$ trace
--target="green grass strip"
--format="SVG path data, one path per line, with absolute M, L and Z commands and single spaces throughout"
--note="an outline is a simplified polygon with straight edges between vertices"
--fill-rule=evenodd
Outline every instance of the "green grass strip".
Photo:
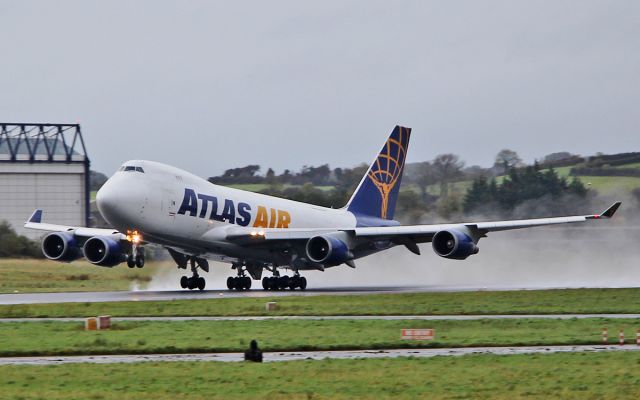
M 259 399 L 485 399 L 636 399 L 640 397 L 640 361 L 636 353 L 575 353 L 563 354 L 498 356 L 486 355 L 416 359 L 405 358 L 395 359 L 301 361 L 257 364 L 253 363 L 152 363 L 97 365 L 75 364 L 48 366 L 0 366 L 0 390 L 3 399 L 46 399 L 51 400 L 98 399 L 137 400 L 144 398 L 159 400 L 170 399 L 210 400 Z
M 391 315 L 505 314 L 616 313 L 637 313 L 640 309 L 640 288 L 626 289 L 578 289 L 522 291 L 479 291 L 473 292 L 359 295 L 342 296 L 324 295 L 320 296 L 221 298 L 198 300 L 86 303 L 5 305 L 0 306 L 0 317 L 83 317 L 107 314 L 114 316 L 250 316 L 275 315 Z M 268 314 L 265 310 L 265 302 L 277 301 L 277 310 Z
M 428 321 L 408 320 L 277 320 L 243 321 L 117 322 L 111 331 L 84 331 L 82 322 L 46 322 L 0 323 L 0 356 L 106 354 L 184 353 L 195 352 L 234 352 L 246 350 L 250 341 L 255 338 L 264 351 L 338 350 L 363 349 L 497 346 L 600 344 L 602 327 L 608 326 L 614 343 L 618 328 L 626 328 L 628 343 L 635 343 L 635 330 L 640 328 L 640 319 L 614 319 L 594 318 L 588 319 L 556 320 L 522 319 L 458 321 L 452 320 Z M 401 341 L 400 334 L 402 328 L 436 328 L 436 339 L 432 341 Z

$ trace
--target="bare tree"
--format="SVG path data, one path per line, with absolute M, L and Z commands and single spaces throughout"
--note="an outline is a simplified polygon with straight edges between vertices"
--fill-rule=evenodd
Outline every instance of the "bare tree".
M 502 149 L 496 156 L 494 166 L 497 170 L 502 170 L 505 175 L 509 169 L 521 166 L 523 164 L 522 160 L 516 152 L 512 150 L 508 149 Z
M 428 195 L 427 191 L 429 186 L 438 182 L 434 168 L 434 166 L 429 162 L 421 162 L 418 166 L 415 176 L 415 183 L 419 188 L 421 192 L 422 201 L 426 203 L 428 199 Z
M 462 169 L 464 166 L 464 162 L 460 160 L 458 155 L 453 154 L 441 154 L 435 158 L 432 165 L 434 170 L 435 176 L 440 185 L 440 197 L 447 198 L 449 191 L 449 184 L 462 176 Z

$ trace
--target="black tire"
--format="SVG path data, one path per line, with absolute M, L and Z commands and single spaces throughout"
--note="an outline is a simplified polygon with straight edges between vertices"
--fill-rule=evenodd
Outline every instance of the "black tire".
M 188 279 L 188 288 L 191 290 L 195 289 L 197 286 L 197 278 L 193 277 Z
M 134 268 L 136 266 L 135 261 L 133 255 L 128 255 L 127 258 L 126 263 L 127 261 L 127 266 L 130 268 Z
M 270 286 L 270 281 L 268 277 L 264 277 L 262 280 L 262 286 L 264 290 L 270 290 L 271 284 Z
M 305 277 L 300 277 L 299 284 L 298 286 L 301 290 L 305 290 L 307 287 L 307 281 Z
M 245 290 L 249 290 L 251 288 L 252 284 L 252 279 L 249 277 L 245 277 L 243 278 L 244 282 L 244 286 Z
M 183 289 L 186 289 L 188 286 L 188 278 L 186 276 L 182 276 L 180 280 L 180 284 Z
M 202 291 L 205 287 L 206 286 L 206 282 L 204 278 L 203 277 L 199 277 L 198 279 L 197 277 L 197 288 Z
M 235 282 L 233 277 L 228 277 L 227 282 L 227 287 L 230 291 L 231 290 L 235 289 Z
M 145 259 L 144 255 L 139 253 L 139 254 L 136 255 L 135 259 L 135 263 L 136 267 L 141 268 L 143 268 L 145 264 Z
M 288 288 L 291 290 L 295 290 L 299 285 L 299 277 L 297 276 L 293 276 L 293 277 L 289 279 L 289 283 Z

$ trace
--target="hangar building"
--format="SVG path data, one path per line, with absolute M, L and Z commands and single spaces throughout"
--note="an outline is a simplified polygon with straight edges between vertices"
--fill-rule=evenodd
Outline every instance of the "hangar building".
M 23 229 L 23 224 L 36 208 L 44 209 L 43 222 L 79 226 L 89 226 L 90 200 L 89 173 L 90 163 L 79 124 L 46 124 L 0 123 L 0 221 L 7 220 L 18 233 L 35 239 L 41 236 L 41 232 Z

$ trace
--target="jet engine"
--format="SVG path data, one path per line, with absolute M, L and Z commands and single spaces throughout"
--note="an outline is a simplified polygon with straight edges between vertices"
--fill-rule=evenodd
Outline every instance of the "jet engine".
M 349 250 L 347 244 L 341 240 L 330 236 L 316 236 L 308 239 L 306 246 L 306 253 L 309 260 L 317 264 L 330 265 L 338 265 L 353 258 L 352 254 Z
M 90 262 L 98 266 L 111 267 L 115 266 L 126 260 L 126 256 L 120 242 L 108 237 L 95 236 L 86 241 L 83 248 L 85 258 Z
M 432 242 L 433 251 L 440 256 L 445 258 L 462 260 L 465 259 L 471 255 L 478 253 L 479 249 L 478 247 L 471 237 L 464 233 L 456 230 L 445 230 L 437 232 L 433 237 Z
M 43 240 L 41 247 L 44 255 L 49 259 L 62 262 L 70 262 L 82 257 L 76 240 L 73 234 L 64 232 L 49 233 Z

